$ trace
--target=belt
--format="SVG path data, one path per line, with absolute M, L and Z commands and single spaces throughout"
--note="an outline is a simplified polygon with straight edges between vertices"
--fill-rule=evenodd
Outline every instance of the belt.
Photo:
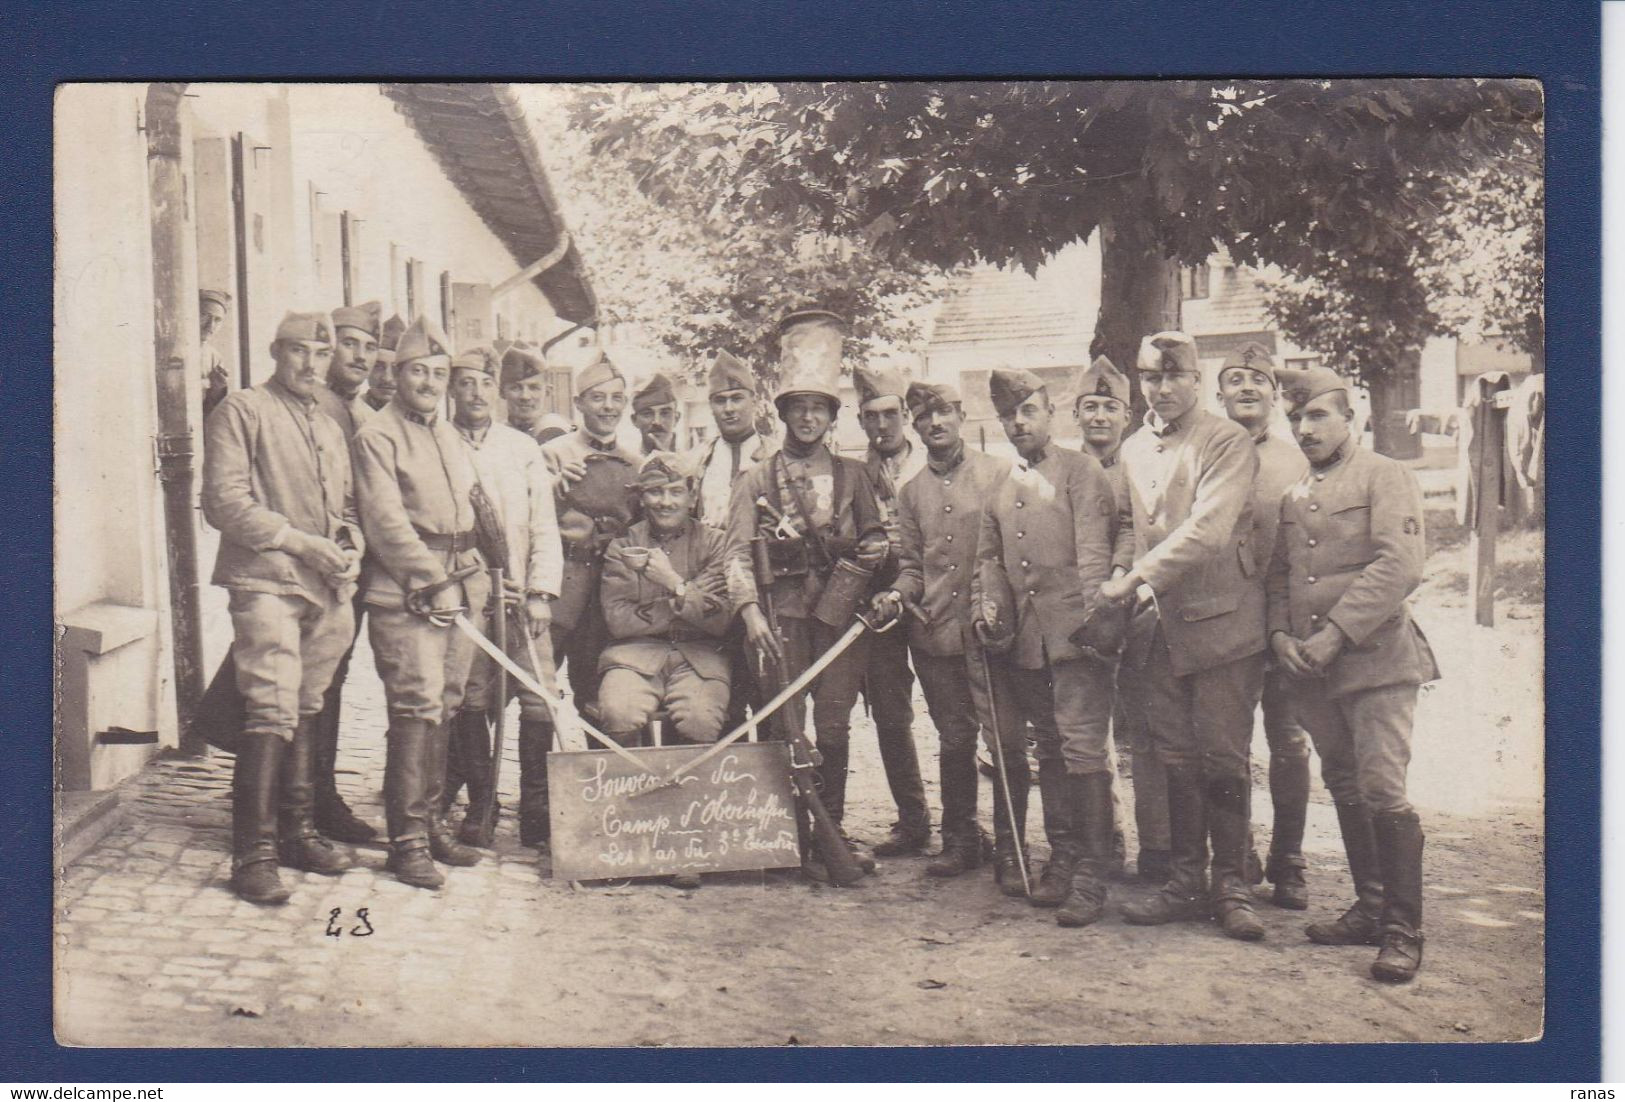
M 476 531 L 472 530 L 451 534 L 429 533 L 415 527 L 414 528 L 427 547 L 432 551 L 462 553 L 476 549 L 477 545 Z

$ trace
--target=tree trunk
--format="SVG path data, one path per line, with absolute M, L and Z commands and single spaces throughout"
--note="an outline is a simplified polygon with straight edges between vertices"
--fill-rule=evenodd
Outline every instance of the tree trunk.
M 1418 408 L 1420 401 L 1420 366 L 1421 352 L 1420 348 L 1409 350 L 1396 368 L 1368 382 L 1374 451 L 1398 459 L 1415 459 L 1421 456 L 1421 435 L 1408 431 L 1406 425 L 1406 411 Z
M 1141 339 L 1153 333 L 1180 328 L 1181 304 L 1178 263 L 1164 255 L 1151 224 L 1136 215 L 1144 207 L 1137 190 L 1127 190 L 1117 213 L 1102 219 L 1100 226 L 1101 268 L 1100 308 L 1089 357 L 1104 355 L 1133 381 L 1134 425 L 1144 413 L 1144 402 L 1138 387 L 1135 363 Z

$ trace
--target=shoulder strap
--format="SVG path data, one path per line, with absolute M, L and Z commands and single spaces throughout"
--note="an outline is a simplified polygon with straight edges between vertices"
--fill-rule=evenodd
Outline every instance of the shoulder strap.
M 807 529 L 805 537 L 819 560 L 828 565 L 834 564 L 823 538 L 813 521 L 813 513 L 805 498 L 797 487 L 788 477 L 787 462 L 780 451 L 776 457 L 775 470 L 783 473 L 785 483 L 794 498 L 795 504 Z M 833 507 L 838 511 L 842 484 L 841 459 L 832 453 L 835 482 Z M 775 507 L 781 507 L 776 502 Z

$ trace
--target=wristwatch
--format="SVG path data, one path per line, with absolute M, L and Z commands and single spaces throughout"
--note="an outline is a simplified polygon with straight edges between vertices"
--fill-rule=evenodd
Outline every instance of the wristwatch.
M 675 604 L 680 604 L 684 601 L 688 588 L 686 580 L 680 581 L 672 594 L 672 599 Z

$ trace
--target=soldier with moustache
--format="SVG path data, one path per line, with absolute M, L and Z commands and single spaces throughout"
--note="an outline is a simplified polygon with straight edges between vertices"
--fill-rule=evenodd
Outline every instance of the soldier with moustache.
M 987 501 L 981 522 L 971 603 L 974 630 L 985 647 L 1004 652 L 1017 715 L 1000 714 L 1002 723 L 1018 719 L 1033 725 L 1044 820 L 1052 855 L 1029 899 L 1035 906 L 1056 907 L 1058 924 L 1071 927 L 1092 924 L 1103 914 L 1112 849 L 1113 814 L 1109 746 L 1114 670 L 1074 642 L 1111 574 L 1117 507 L 1110 481 L 1095 458 L 1057 446 L 1050 437 L 1054 408 L 1042 381 L 1030 371 L 993 370 L 989 394 L 1019 460 Z
M 642 452 L 646 455 L 659 451 L 675 452 L 677 448 L 677 428 L 681 418 L 673 383 L 664 373 L 656 372 L 631 396 L 632 424 L 640 431 Z
M 976 698 L 988 693 L 972 648 L 979 646 L 971 631 L 971 596 L 982 507 L 1009 472 L 1009 462 L 966 448 L 962 438 L 964 417 L 959 392 L 949 383 L 910 383 L 904 397 L 914 429 L 925 449 L 925 469 L 904 484 L 898 495 L 899 573 L 892 587 L 876 595 L 872 607 L 885 620 L 909 612 L 906 640 L 939 741 L 942 850 L 926 868 L 927 876 L 954 877 L 974 870 L 983 863 L 984 839 L 977 817 L 978 777 L 976 754 L 981 712 Z M 1008 806 L 1001 788 L 995 785 L 995 878 L 1002 888 L 1019 895 L 1023 890 L 1015 854 L 1017 839 L 1013 824 L 1025 822 L 1030 779 L 1021 726 L 1011 721 L 998 733 L 1010 790 Z
M 404 321 L 397 313 L 382 324 L 375 360 L 367 380 L 367 388 L 362 397 L 365 404 L 374 411 L 382 410 L 392 399 L 396 390 L 394 378 L 395 351 L 406 326 Z
M 1168 778 L 1172 870 L 1168 882 L 1146 903 L 1124 905 L 1121 912 L 1129 923 L 1151 925 L 1217 916 L 1226 936 L 1254 942 L 1266 933 L 1253 910 L 1245 868 L 1248 845 L 1249 748 L 1263 677 L 1263 585 L 1253 553 L 1253 498 L 1259 461 L 1251 436 L 1240 425 L 1199 408 L 1201 373 L 1194 340 L 1180 332 L 1162 332 L 1143 339 L 1137 365 L 1149 410 L 1144 424 L 1123 444 L 1135 518 L 1136 554 L 1132 569 L 1102 586 L 1101 599 L 1125 604 L 1138 595 L 1155 606 L 1156 622 L 1138 672 L 1147 722 Z M 1208 882 L 1208 846 L 1212 843 L 1212 881 Z
M 272 378 L 262 386 L 235 391 L 223 399 L 208 418 L 202 503 L 206 519 L 222 533 L 212 582 L 229 590 L 235 661 L 232 671 L 245 714 L 233 769 L 233 889 L 242 899 L 261 904 L 285 903 L 290 893 L 277 874 L 278 863 L 331 876 L 351 866 L 351 856 L 330 846 L 315 830 L 312 782 L 315 717 L 341 657 L 353 639 L 352 596 L 365 544 L 359 528 L 348 447 L 339 426 L 321 411 L 316 397 L 334 345 L 330 318 L 320 313 L 290 313 L 281 321 L 270 349 L 275 366 Z
M 1278 664 L 1266 666 L 1261 704 L 1269 756 L 1268 780 L 1274 815 L 1268 859 L 1261 870 L 1273 885 L 1272 902 L 1285 909 L 1307 909 L 1306 861 L 1302 852 L 1309 797 L 1309 739 L 1294 715 L 1290 690 Z M 1218 397 L 1230 419 L 1245 428 L 1254 440 L 1259 462 L 1255 494 L 1253 552 L 1261 571 L 1267 568 L 1274 550 L 1282 493 L 1303 474 L 1308 464 L 1299 448 L 1272 430 L 1277 392 L 1276 367 L 1267 349 L 1257 342 L 1245 342 L 1228 356 L 1220 368 Z
M 1340 918 L 1307 926 L 1308 937 L 1319 944 L 1379 946 L 1370 974 L 1381 982 L 1408 982 L 1422 961 L 1422 862 L 1424 838 L 1418 815 L 1406 795 L 1406 779 L 1418 687 L 1439 676 L 1433 654 L 1410 612 L 1407 599 L 1422 579 L 1425 554 L 1422 495 L 1414 475 L 1403 464 L 1360 447 L 1352 431 L 1353 414 L 1346 381 L 1325 367 L 1302 372 L 1279 371 L 1290 424 L 1310 467 L 1281 498 L 1279 530 L 1268 574 L 1268 628 L 1271 651 L 1289 678 L 1297 714 L 1321 759 L 1323 780 L 1335 804 L 1357 900 Z
M 875 856 L 884 857 L 921 853 L 930 842 L 931 826 L 913 734 L 912 692 L 915 679 L 909 665 L 909 634 L 899 630 L 875 636 L 870 640 L 863 692 L 873 714 L 884 771 L 898 815 L 887 838 L 874 846 Z M 906 382 L 896 369 L 857 367 L 853 372 L 859 407 L 859 418 L 869 442 L 864 461 L 890 544 L 887 559 L 877 571 L 876 584 L 892 586 L 900 568 L 902 545 L 899 493 L 926 466 L 926 455 L 909 441 L 904 431 Z
M 473 494 L 478 478 L 470 448 L 440 411 L 452 367 L 447 339 L 430 320 L 420 316 L 403 335 L 397 350 L 395 398 L 357 433 L 352 446 L 358 481 L 361 518 L 369 549 L 362 580 L 370 643 L 384 688 L 389 719 L 384 793 L 390 843 L 389 869 L 405 884 L 438 889 L 445 881 L 435 863 L 466 866 L 479 863 L 480 852 L 455 840 L 441 814 L 452 719 L 460 709 L 475 647 L 450 621 L 460 612 L 483 631 L 490 588 L 487 566 L 478 548 Z
M 1106 356 L 1099 356 L 1076 378 L 1073 412 L 1082 432 L 1083 452 L 1099 460 L 1113 487 L 1118 513 L 1114 537 L 1113 574 L 1118 577 L 1132 565 L 1134 550 L 1133 512 L 1126 467 L 1121 460 L 1121 445 L 1131 419 L 1131 383 Z M 1161 885 L 1169 876 L 1169 839 L 1166 776 L 1152 745 L 1133 663 L 1119 663 L 1113 719 L 1114 742 L 1131 754 L 1134 809 L 1139 847 L 1135 870 L 1140 879 Z
M 452 363 L 451 386 L 454 426 L 471 452 L 478 490 L 503 532 L 507 559 L 502 566 L 510 619 L 506 637 L 508 657 L 557 697 L 550 633 L 551 608 L 561 589 L 562 555 L 552 483 L 540 448 L 530 436 L 493 419 L 499 389 L 495 358 L 478 349 L 457 356 Z M 494 798 L 491 732 L 493 717 L 507 707 L 508 699 L 498 699 L 497 663 L 483 652 L 474 654 L 461 708 L 452 721 L 447 780 L 440 809 L 447 812 L 463 782 L 467 784 L 469 801 L 459 841 L 475 845 Z M 545 702 L 513 679 L 507 679 L 508 693 L 521 701 L 518 746 L 520 772 L 519 821 L 521 843 L 535 846 L 547 840 L 550 829 L 546 755 L 552 742 L 552 717 Z
M 751 647 L 759 660 L 779 666 L 787 683 L 824 653 L 847 626 L 828 624 L 814 616 L 832 576 L 841 562 L 871 573 L 883 563 L 890 547 L 868 475 L 862 463 L 833 454 L 825 441 L 839 408 L 839 379 L 844 321 L 828 311 L 808 310 L 791 314 L 781 322 L 781 381 L 774 400 L 787 431 L 781 450 L 740 477 L 731 495 L 729 533 L 734 559 L 729 581 Z M 843 819 L 849 755 L 851 713 L 863 681 L 867 638 L 861 638 L 826 668 L 810 688 L 816 745 L 823 759 L 819 772 L 823 803 L 838 824 Z M 794 531 L 794 537 L 771 540 L 775 556 L 772 577 L 756 576 L 750 544 L 762 528 Z M 764 592 L 770 592 L 781 635 L 775 636 L 760 605 Z M 788 724 L 798 727 L 805 721 L 800 699 L 786 704 Z M 828 877 L 820 862 L 810 856 L 805 870 L 814 880 Z M 849 841 L 861 864 L 873 869 L 873 859 Z
M 555 481 L 559 526 L 565 560 L 559 600 L 554 609 L 554 653 L 567 662 L 567 675 L 579 706 L 590 707 L 598 700 L 598 663 L 607 638 L 598 590 L 605 550 L 635 519 L 637 501 L 632 486 L 643 457 L 620 442 L 619 431 L 628 403 L 625 376 L 603 355 L 576 374 L 574 402 L 580 425 L 576 431 L 548 441 L 541 449 Z

